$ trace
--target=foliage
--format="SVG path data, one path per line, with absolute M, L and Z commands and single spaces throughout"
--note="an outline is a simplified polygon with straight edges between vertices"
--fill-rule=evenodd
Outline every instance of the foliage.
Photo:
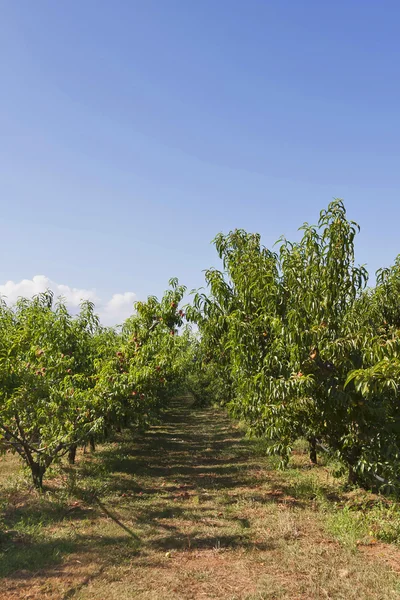
M 321 212 L 318 225 L 303 224 L 299 241 L 291 242 L 281 237 L 273 251 L 262 246 L 260 235 L 239 230 L 217 235 L 214 241 L 223 268 L 206 270 L 207 290 L 199 290 L 185 309 L 178 308 L 187 290 L 174 278 L 161 300 L 153 296 L 136 304 L 134 312 L 119 329 L 101 327 L 90 302 L 83 302 L 79 314 L 71 317 L 62 299 L 55 302 L 50 291 L 31 300 L 21 298 L 13 308 L 0 302 L 0 448 L 17 452 L 30 467 L 35 485 L 41 488 L 43 475 L 50 464 L 67 452 L 72 463 L 77 445 L 106 438 L 112 430 L 130 425 L 143 430 L 156 420 L 173 397 L 188 390 L 200 405 L 211 401 L 228 407 L 234 417 L 244 420 L 250 432 L 266 440 L 269 453 L 278 454 L 286 465 L 295 442 L 304 437 L 310 444 L 310 460 L 317 461 L 317 448 L 323 448 L 337 458 L 348 472 L 350 482 L 398 488 L 400 477 L 400 415 L 399 394 L 400 372 L 400 255 L 393 267 L 379 270 L 375 287 L 367 288 L 368 273 L 364 267 L 355 265 L 354 247 L 359 225 L 348 220 L 343 202 L 337 199 Z M 184 322 L 198 326 L 194 334 Z
M 244 420 L 252 432 L 268 439 L 270 452 L 279 453 L 286 464 L 295 440 L 304 437 L 310 441 L 312 459 L 319 444 L 337 456 L 348 469 L 350 480 L 370 485 L 377 481 L 395 485 L 399 474 L 399 436 L 398 385 L 400 372 L 398 359 L 399 295 L 399 260 L 394 268 L 380 272 L 376 289 L 365 289 L 368 276 L 365 268 L 356 266 L 354 260 L 354 241 L 359 226 L 347 218 L 343 201 L 335 200 L 321 215 L 317 226 L 303 225 L 301 241 L 291 243 L 282 237 L 276 253 L 261 246 L 260 236 L 239 230 L 215 237 L 215 244 L 223 265 L 223 271 L 210 270 L 205 274 L 210 294 L 198 293 L 194 298 L 192 318 L 198 321 L 205 356 L 209 356 L 226 387 L 228 403 L 233 415 Z
M 55 302 L 51 291 L 41 294 L 31 300 L 21 298 L 13 308 L 2 302 L 0 308 L 0 434 L 1 449 L 16 451 L 30 468 L 35 486 L 41 488 L 44 473 L 54 460 L 69 452 L 72 463 L 77 445 L 108 435 L 116 427 L 131 424 L 144 428 L 154 419 L 171 396 L 175 394 L 182 381 L 183 350 L 188 344 L 188 334 L 178 335 L 178 328 L 183 325 L 183 311 L 177 308 L 186 289 L 175 280 L 171 280 L 171 286 L 160 302 L 153 296 L 145 302 L 137 302 L 135 314 L 126 321 L 121 331 L 101 328 L 91 303 L 83 301 L 79 315 L 71 316 L 62 300 Z
M 57 456 L 67 451 L 71 443 L 83 439 L 98 426 L 98 413 L 93 391 L 95 386 L 94 349 L 93 340 L 99 325 L 91 303 L 83 302 L 80 313 L 74 318 L 69 315 L 65 305 L 60 299 L 55 305 L 50 291 L 36 297 L 32 300 L 20 299 L 14 309 L 8 308 L 3 301 L 0 308 L 0 429 L 2 448 L 15 450 L 30 467 L 35 485 L 41 486 L 44 472 Z

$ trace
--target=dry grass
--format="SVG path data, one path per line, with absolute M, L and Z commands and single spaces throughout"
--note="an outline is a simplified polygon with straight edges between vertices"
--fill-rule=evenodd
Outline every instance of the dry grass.
M 256 454 L 254 445 L 220 412 L 213 409 L 194 411 L 188 407 L 176 406 L 167 415 L 164 423 L 141 437 L 128 431 L 116 442 L 105 445 L 93 456 L 80 456 L 76 469 L 56 472 L 45 495 L 40 499 L 22 483 L 3 485 L 3 536 L 0 540 L 2 585 L 2 600 L 22 598 L 39 599 L 107 600 L 212 599 L 232 600 L 293 599 L 386 599 L 400 597 L 398 570 L 399 555 L 395 546 L 375 543 L 366 530 L 353 527 L 353 515 L 344 508 L 371 501 L 372 497 L 361 492 L 344 493 L 324 466 L 310 469 L 303 451 L 296 452 L 292 468 L 283 473 L 273 469 L 273 461 Z M 9 476 L 15 467 L 6 462 Z

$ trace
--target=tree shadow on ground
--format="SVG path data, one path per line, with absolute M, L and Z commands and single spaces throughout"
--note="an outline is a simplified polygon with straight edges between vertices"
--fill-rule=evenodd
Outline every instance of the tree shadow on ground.
M 140 545 L 140 540 L 130 537 L 95 535 L 76 535 L 72 540 L 67 532 L 65 536 L 52 539 L 29 539 L 29 536 L 17 535 L 13 534 L 4 538 L 0 547 L 1 558 L 0 565 L 0 577 L 9 577 L 13 579 L 29 579 L 31 574 L 50 566 L 55 566 L 61 563 L 65 557 L 79 551 L 79 555 L 84 560 L 86 555 L 91 561 L 104 560 L 110 561 L 120 558 L 122 550 L 125 558 L 137 556 Z M 46 577 L 51 576 L 47 572 Z
M 123 550 L 125 558 L 173 549 L 184 550 L 252 549 L 271 550 L 275 547 L 273 540 L 251 541 L 251 524 L 246 517 L 228 512 L 245 501 L 252 505 L 283 504 L 300 510 L 308 505 L 313 492 L 310 487 L 301 498 L 294 498 L 294 489 L 274 479 L 273 489 L 260 489 L 255 474 L 261 472 L 264 483 L 268 478 L 263 461 L 256 455 L 253 441 L 244 439 L 241 432 L 233 428 L 231 421 L 224 413 L 211 409 L 195 410 L 181 404 L 175 404 L 164 416 L 164 421 L 144 434 L 126 430 L 111 442 L 99 448 L 95 455 L 87 455 L 77 464 L 75 493 L 81 504 L 73 508 L 47 500 L 26 503 L 6 512 L 3 521 L 9 533 L 0 538 L 1 573 L 12 578 L 29 578 L 29 573 L 61 562 L 66 556 L 75 553 L 112 564 Z M 36 527 L 64 524 L 63 534 L 54 539 L 41 539 L 40 534 L 21 533 L 18 529 L 22 522 L 28 532 Z M 121 536 L 99 535 L 99 528 L 104 521 L 120 530 Z M 86 519 L 95 525 L 88 525 L 89 533 L 69 535 L 77 523 Z M 101 484 L 107 483 L 103 496 L 96 487 L 96 483 Z

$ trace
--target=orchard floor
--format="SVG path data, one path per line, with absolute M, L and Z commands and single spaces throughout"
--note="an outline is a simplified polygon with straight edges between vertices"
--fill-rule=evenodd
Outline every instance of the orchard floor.
M 79 454 L 76 468 L 56 471 L 48 482 L 48 491 L 39 498 L 17 474 L 15 459 L 11 457 L 0 463 L 0 498 L 2 513 L 0 544 L 1 599 L 144 600 L 181 600 L 344 599 L 348 600 L 400 598 L 400 562 L 398 546 L 376 542 L 350 525 L 348 535 L 338 539 L 332 531 L 332 508 L 346 499 L 324 465 L 310 469 L 306 455 L 298 450 L 291 468 L 284 472 L 275 471 L 272 459 L 265 458 L 223 412 L 213 409 L 192 410 L 185 402 L 172 407 L 161 425 L 140 436 L 125 431 L 117 441 L 100 447 L 94 455 Z

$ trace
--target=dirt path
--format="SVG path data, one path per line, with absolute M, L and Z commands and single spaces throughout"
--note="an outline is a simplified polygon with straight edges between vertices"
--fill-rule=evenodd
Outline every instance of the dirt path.
M 178 405 L 171 410 L 162 426 L 155 427 L 137 440 L 127 434 L 120 443 L 105 445 L 94 457 L 81 459 L 79 468 L 86 486 L 81 495 L 83 500 L 72 503 L 53 519 L 43 520 L 43 552 L 49 547 L 58 550 L 48 564 L 36 570 L 21 569 L 6 578 L 3 599 L 38 598 L 85 600 L 227 599 L 231 600 L 292 599 L 383 599 L 400 597 L 398 578 L 391 569 L 375 559 L 366 558 L 362 552 L 344 548 L 324 532 L 324 515 L 317 508 L 313 499 L 295 498 L 289 480 L 271 467 L 267 459 L 257 456 L 253 447 L 221 412 L 211 409 L 194 411 L 188 407 Z M 87 501 L 90 493 L 100 498 L 100 503 Z M 26 552 L 33 552 L 34 541 L 26 546 Z

